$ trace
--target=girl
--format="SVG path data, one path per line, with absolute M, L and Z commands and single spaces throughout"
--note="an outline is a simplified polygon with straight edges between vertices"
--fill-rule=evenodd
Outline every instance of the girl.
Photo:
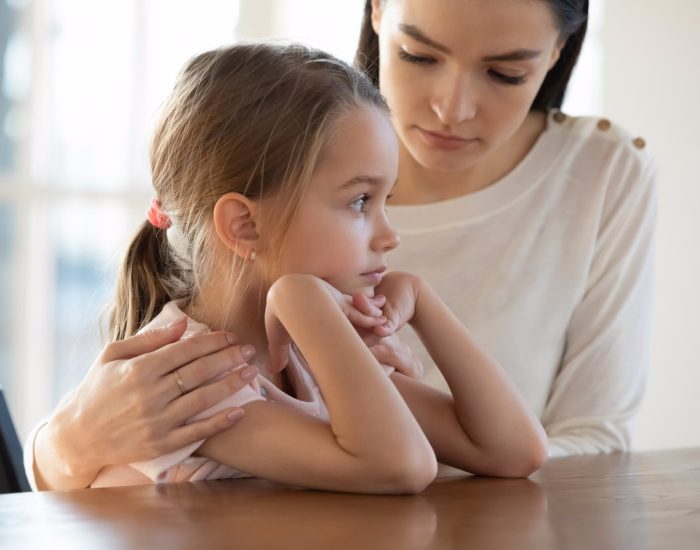
M 116 340 L 187 318 L 186 336 L 215 329 L 235 333 L 258 349 L 259 375 L 247 386 L 201 414 L 206 416 L 233 405 L 245 407 L 246 414 L 232 429 L 149 461 L 104 468 L 91 486 L 170 482 L 251 475 L 312 488 L 373 493 L 414 493 L 422 490 L 436 475 L 436 459 L 480 474 L 526 477 L 545 461 L 543 431 L 503 372 L 473 342 L 467 332 L 422 280 L 404 273 L 386 273 L 386 254 L 397 246 L 398 238 L 387 222 L 384 205 L 396 178 L 398 148 L 384 100 L 368 80 L 341 62 L 324 53 L 297 46 L 257 45 L 239 45 L 199 55 L 186 65 L 155 132 L 152 149 L 153 184 L 158 198 L 127 252 L 111 317 L 111 337 Z M 455 399 L 380 366 L 350 323 L 385 336 L 411 322 L 450 384 Z M 190 382 L 177 370 L 166 380 L 173 399 L 191 389 Z M 352 305 L 350 296 L 372 312 L 364 315 Z
M 434 288 L 477 339 L 508 373 L 547 431 L 549 456 L 629 450 L 632 423 L 641 402 L 649 359 L 652 250 L 656 211 L 654 162 L 641 141 L 606 119 L 568 117 L 559 111 L 586 32 L 588 0 L 462 0 L 367 0 L 357 60 L 387 98 L 399 137 L 399 176 L 387 212 L 403 243 L 390 256 L 392 268 L 418 274 Z M 120 377 L 114 373 L 133 371 L 160 372 L 180 366 L 193 374 L 203 361 L 222 370 L 229 364 L 211 343 L 202 342 L 200 355 L 189 351 L 182 362 L 170 353 L 182 327 L 113 343 L 91 369 L 76 398 L 59 407 L 36 439 L 36 455 L 27 444 L 28 472 L 32 476 L 34 466 L 44 474 L 43 486 L 57 488 L 84 487 L 115 452 L 102 442 L 108 428 L 124 434 L 117 449 L 126 456 L 140 457 L 144 448 L 175 449 L 180 440 L 186 402 L 163 413 L 148 404 L 161 400 L 161 379 L 144 376 Z M 385 338 L 379 359 L 405 371 L 417 370 L 409 349 Z M 441 373 L 411 334 L 400 333 L 425 366 L 427 384 L 447 389 Z M 102 404 L 136 393 L 140 406 L 122 410 L 105 409 Z M 229 426 L 222 417 L 219 424 L 191 424 L 208 436 Z M 127 434 L 134 422 L 150 429 Z M 214 392 L 223 381 L 194 390 Z M 79 442 L 69 438 L 78 429 L 83 436 Z M 190 373 L 192 388 L 202 378 Z

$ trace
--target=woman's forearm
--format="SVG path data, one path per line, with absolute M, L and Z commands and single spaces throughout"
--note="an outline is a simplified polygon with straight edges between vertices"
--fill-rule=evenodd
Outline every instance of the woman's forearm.
M 39 428 L 33 442 L 33 469 L 37 490 L 58 490 L 62 491 L 85 488 L 95 479 L 100 467 L 90 465 L 87 455 L 79 451 L 75 445 L 80 433 L 68 425 L 66 411 L 58 410 L 48 422 Z

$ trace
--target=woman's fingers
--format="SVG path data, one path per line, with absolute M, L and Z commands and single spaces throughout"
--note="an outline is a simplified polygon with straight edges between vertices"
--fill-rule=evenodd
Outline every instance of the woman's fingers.
M 100 360 L 103 364 L 116 360 L 125 360 L 145 354 L 159 349 L 178 340 L 182 335 L 186 328 L 186 318 L 184 317 L 162 328 L 151 330 L 108 344 L 102 352 Z
M 164 441 L 164 445 L 171 449 L 178 449 L 200 440 L 209 438 L 228 428 L 245 415 L 243 408 L 231 408 L 216 414 L 211 417 L 178 427 L 171 431 Z
M 226 349 L 237 343 L 235 336 L 231 333 L 221 332 L 200 334 L 171 343 L 143 356 L 143 362 L 154 376 L 160 377 L 202 358 Z M 221 372 L 226 371 L 226 365 L 222 364 Z
M 247 365 L 232 372 L 218 380 L 194 389 L 182 395 L 174 375 L 166 377 L 163 381 L 170 384 L 170 392 L 179 394 L 166 408 L 164 413 L 168 418 L 170 425 L 176 426 L 184 423 L 187 419 L 200 413 L 231 395 L 239 391 L 255 378 L 259 371 L 254 365 Z
M 179 378 L 182 383 L 184 391 L 188 392 L 204 384 L 213 380 L 224 373 L 239 368 L 256 353 L 254 347 L 250 345 L 242 346 L 231 346 L 214 353 L 196 359 L 190 363 L 181 367 L 177 371 Z M 165 375 L 162 380 L 167 386 L 171 387 L 167 379 L 175 376 L 171 375 Z M 178 383 L 177 393 L 173 394 L 171 400 L 182 394 Z

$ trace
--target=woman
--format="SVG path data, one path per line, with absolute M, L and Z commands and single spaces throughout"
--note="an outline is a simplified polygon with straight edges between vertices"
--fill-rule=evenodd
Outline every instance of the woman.
M 403 242 L 390 258 L 391 268 L 417 273 L 431 284 L 487 350 L 504 366 L 549 434 L 549 456 L 628 449 L 631 422 L 640 404 L 649 358 L 652 251 L 655 212 L 654 166 L 641 139 L 634 139 L 606 120 L 568 117 L 558 111 L 586 32 L 588 0 L 480 1 L 367 0 L 357 64 L 369 72 L 389 102 L 400 143 L 399 177 L 388 213 Z M 95 447 L 102 433 L 81 431 L 80 442 L 70 438 L 87 415 L 100 415 L 104 428 L 114 430 L 125 462 L 152 457 L 230 426 L 224 415 L 186 435 L 180 425 L 196 407 L 171 406 L 163 412 L 151 405 L 163 386 L 174 383 L 169 371 L 196 373 L 196 352 L 178 361 L 166 351 L 186 342 L 155 349 L 180 337 L 174 328 L 170 334 L 147 342 L 127 340 L 109 347 L 76 392 L 27 445 L 28 473 L 39 472 L 38 487 L 61 489 L 87 486 L 109 455 L 106 444 Z M 408 348 L 390 340 L 375 348 L 378 359 L 410 371 L 412 350 L 424 362 L 427 382 L 444 389 L 444 383 L 413 337 L 401 334 Z M 114 373 L 134 364 L 159 366 L 158 375 L 117 378 Z M 220 391 L 216 384 L 198 388 L 206 376 L 192 374 L 184 384 L 189 394 Z M 116 403 L 135 389 L 133 403 L 148 404 L 114 411 L 100 409 L 102 402 Z M 223 361 L 208 348 L 201 353 L 211 365 Z M 89 467 L 77 460 L 89 449 Z M 125 359 L 113 370 L 106 362 Z M 204 410 L 214 400 L 197 403 Z M 211 368 L 223 372 L 231 364 Z M 134 423 L 142 428 L 131 434 Z

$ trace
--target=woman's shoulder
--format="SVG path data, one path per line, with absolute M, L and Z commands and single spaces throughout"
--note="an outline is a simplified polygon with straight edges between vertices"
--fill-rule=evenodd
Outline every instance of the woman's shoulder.
M 563 134 L 570 149 L 576 150 L 580 154 L 586 154 L 592 156 L 601 155 L 609 158 L 612 150 L 620 154 L 639 159 L 643 163 L 650 163 L 654 161 L 650 152 L 647 140 L 642 135 L 634 133 L 612 119 L 604 117 L 586 116 L 573 116 L 559 110 L 551 110 L 548 115 L 547 134 L 556 139 L 561 139 Z
M 568 178 L 573 180 L 582 179 L 587 186 L 593 185 L 610 193 L 614 189 L 624 193 L 635 189 L 642 192 L 655 184 L 656 165 L 645 138 L 640 135 L 631 132 L 623 126 L 608 118 L 588 116 L 572 116 L 560 111 L 550 111 L 548 118 L 547 130 L 543 134 L 548 141 L 558 148 L 557 163 L 560 173 L 568 173 Z

